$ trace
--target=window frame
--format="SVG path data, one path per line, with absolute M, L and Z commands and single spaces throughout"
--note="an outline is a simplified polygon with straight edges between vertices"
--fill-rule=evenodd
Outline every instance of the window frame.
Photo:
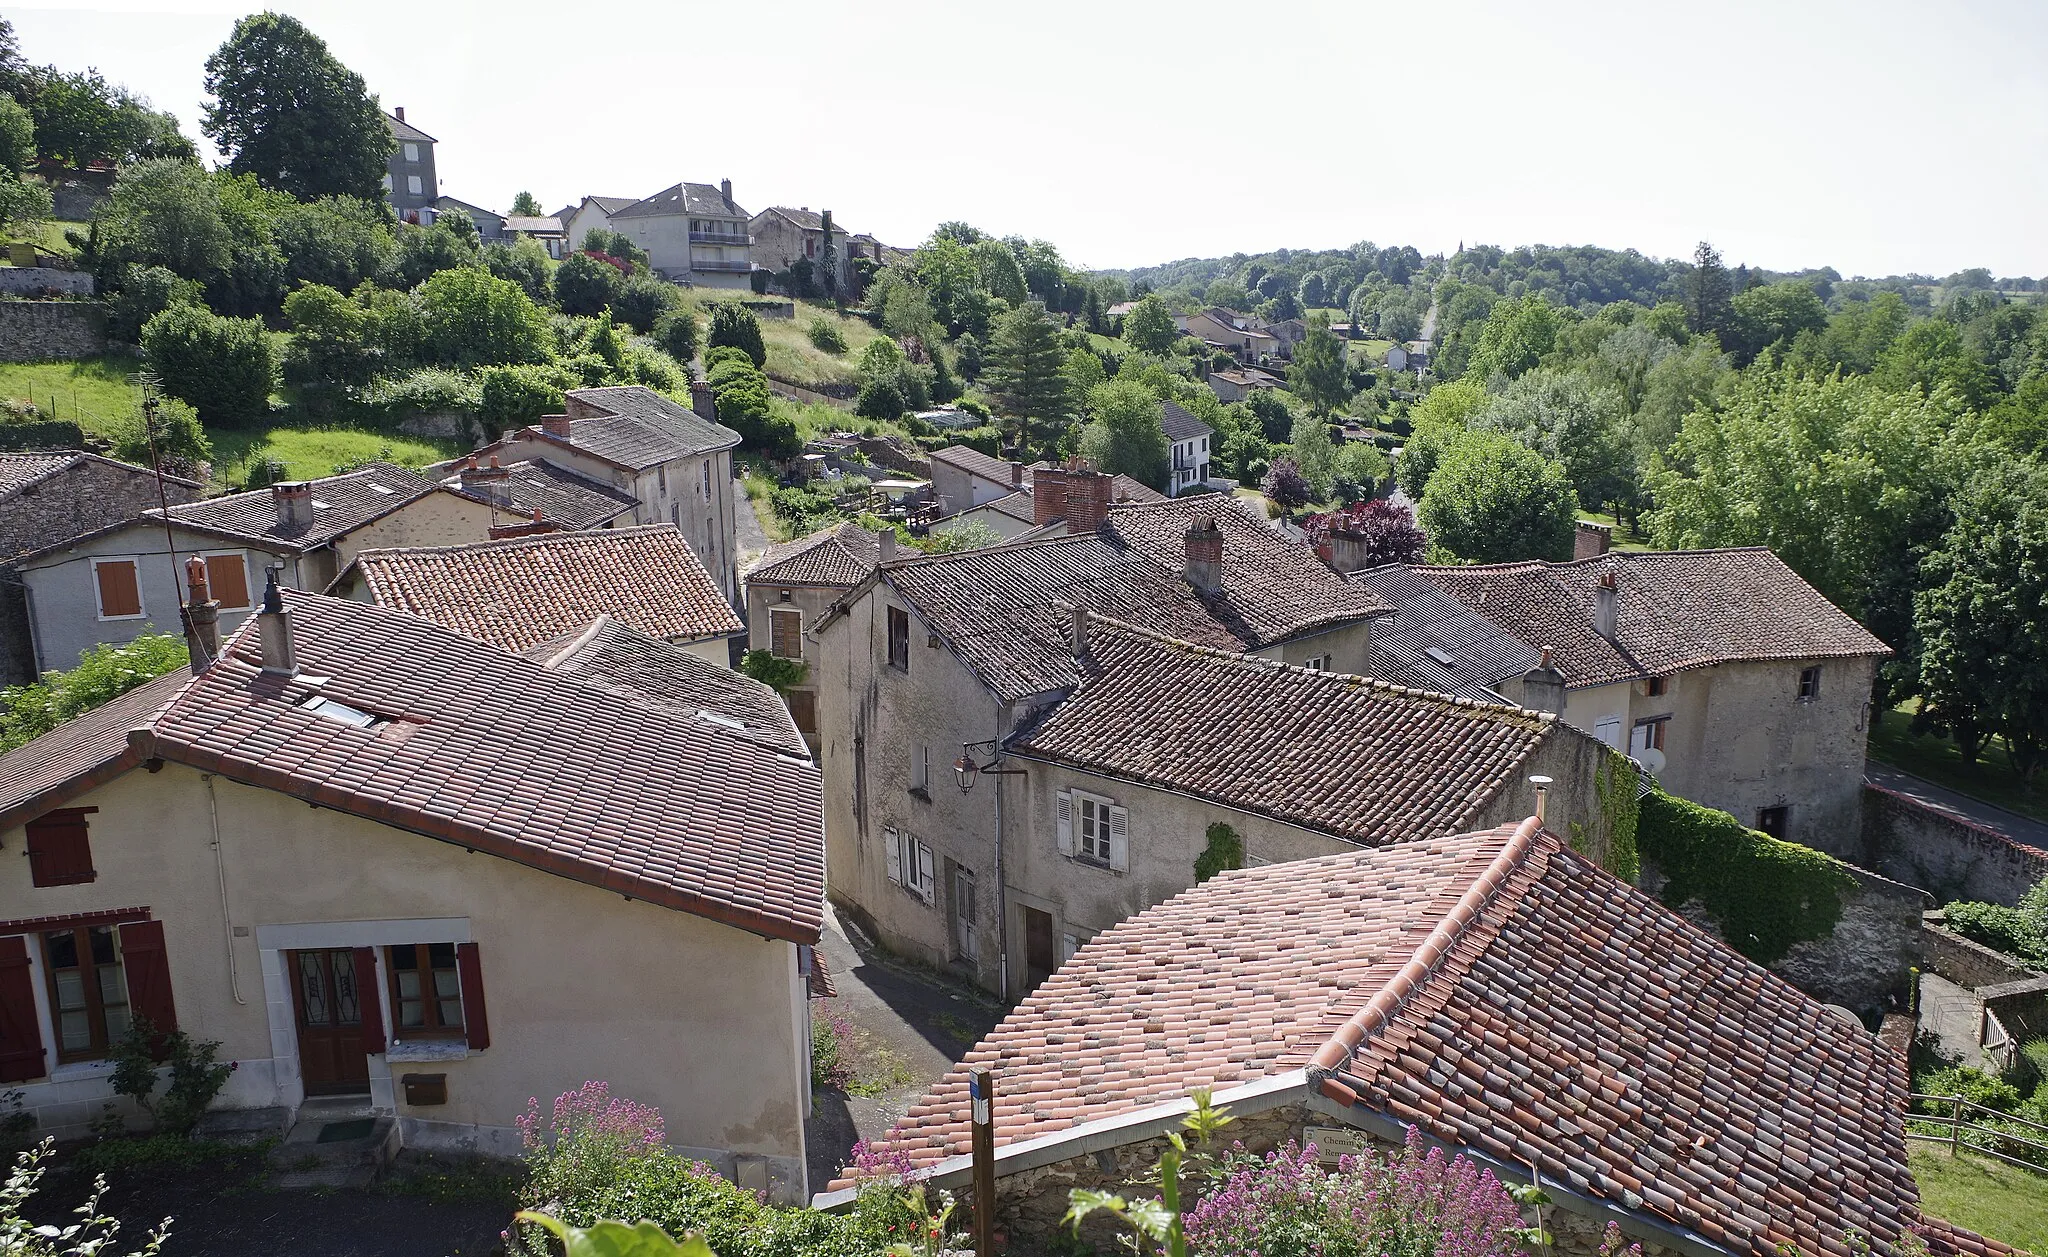
M 1106 798 L 1080 791 L 1074 791 L 1074 853 L 1076 858 L 1107 867 L 1111 864 L 1110 814 L 1115 804 Z M 1091 843 L 1100 850 L 1091 850 L 1090 825 L 1096 831 Z
M 132 996 L 128 987 L 127 967 L 121 950 L 120 925 L 103 922 L 65 926 L 60 928 L 36 931 L 45 981 L 52 1051 L 58 1064 L 105 1060 L 111 1055 L 116 1036 L 106 1019 L 107 1004 L 98 973 L 99 964 L 91 959 L 91 939 L 94 931 L 104 931 L 111 943 L 122 996 L 119 1006 L 132 1019 Z M 65 1049 L 62 1020 L 64 1012 L 58 985 L 58 970 L 50 951 L 52 937 L 71 934 L 79 957 L 87 963 L 65 967 L 79 971 L 90 1040 L 87 1049 Z
M 1670 678 L 1665 676 L 1651 676 L 1645 679 L 1644 688 L 1644 694 L 1648 697 L 1661 697 L 1668 694 Z
M 1663 752 L 1666 748 L 1667 727 L 1671 721 L 1671 715 L 1667 714 L 1634 720 L 1630 735 L 1630 754 L 1651 748 Z M 1636 744 L 1636 731 L 1644 732 L 1644 743 L 1640 748 Z
M 1331 654 L 1326 653 L 1305 659 L 1301 666 L 1309 670 L 1328 673 L 1334 670 L 1332 666 L 1333 659 Z
M 910 670 L 910 631 L 908 610 L 890 605 L 887 609 L 887 663 L 890 668 L 907 675 Z
M 1762 833 L 1779 841 L 1790 841 L 1785 835 L 1789 832 L 1792 809 L 1791 804 L 1779 804 L 1758 808 L 1753 828 L 1758 832 Z M 1776 813 L 1777 833 L 1767 826 L 1766 817 Z
M 460 952 L 457 943 L 388 944 L 384 948 L 385 992 L 390 1001 L 391 1039 L 395 1042 L 425 1040 L 467 1040 L 467 1012 L 461 980 Z M 440 993 L 437 983 L 430 998 L 423 984 L 420 995 L 409 1000 L 400 991 L 401 972 L 424 973 L 431 977 L 445 970 L 454 976 L 455 984 L 453 995 Z M 403 1023 L 403 1006 L 409 1002 L 421 1005 L 422 1025 L 414 1028 Z M 456 1003 L 458 1020 L 452 1027 L 443 1018 L 440 1005 L 451 998 Z M 450 957 L 446 966 L 433 966 L 431 948 L 446 947 Z M 399 954 L 405 950 L 414 952 L 414 967 L 402 971 L 397 962 Z
M 407 176 L 407 190 L 409 195 L 420 196 L 425 195 L 422 177 L 416 174 Z
M 1796 692 L 1797 701 L 1804 703 L 1816 702 L 1820 696 L 1822 679 L 1822 665 L 1816 664 L 1801 669 L 1799 676 Z
M 926 744 L 913 744 L 910 750 L 908 769 L 909 789 L 911 793 L 929 800 L 930 770 L 930 746 Z
M 140 556 L 95 556 L 91 560 L 97 620 L 104 622 L 147 619 L 147 604 L 140 578 Z M 125 564 L 130 568 L 137 609 L 134 613 L 111 615 L 106 613 L 103 587 L 100 580 L 100 571 L 103 566 L 115 566 Z
M 416 163 L 420 160 L 418 144 L 411 142 L 407 142 L 402 144 L 403 160 L 409 163 Z

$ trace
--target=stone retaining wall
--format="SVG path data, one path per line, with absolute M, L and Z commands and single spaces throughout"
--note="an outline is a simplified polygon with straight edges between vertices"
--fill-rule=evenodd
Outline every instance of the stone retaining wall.
M 73 301 L 0 301 L 0 361 L 21 362 L 76 359 L 100 355 L 107 350 L 104 311 L 98 303 Z
M 1856 864 L 1931 893 L 1940 902 L 1967 900 L 2014 905 L 2029 887 L 2048 875 L 2048 854 L 2021 844 L 1992 828 L 1963 820 L 1882 786 L 1865 785 L 1861 854 L 1838 853 Z
M 92 296 L 96 291 L 94 277 L 88 272 L 46 267 L 0 267 L 0 293 L 12 296 L 40 296 L 55 293 L 78 296 Z
M 1940 912 L 1929 912 L 1923 919 L 1922 932 L 1928 944 L 1928 962 L 1924 967 L 1952 982 L 1971 990 L 2042 978 L 2048 976 L 2030 969 L 2002 953 L 1946 929 Z

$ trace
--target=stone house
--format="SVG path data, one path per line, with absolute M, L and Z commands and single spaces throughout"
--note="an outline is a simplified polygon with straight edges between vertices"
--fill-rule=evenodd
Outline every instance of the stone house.
M 580 630 L 601 614 L 720 666 L 731 663 L 730 639 L 746 631 L 721 590 L 672 524 L 593 531 L 544 533 L 442 548 L 395 548 L 362 551 L 327 592 L 400 610 L 509 651 L 522 652 Z
M 1167 490 L 1168 496 L 1177 496 L 1188 489 L 1209 484 L 1210 446 L 1214 431 L 1192 413 L 1172 401 L 1162 401 L 1162 426 L 1169 445 L 1169 479 Z
M 841 223 L 833 222 L 830 242 L 825 239 L 825 217 L 830 211 L 816 212 L 804 207 L 775 206 L 754 215 L 749 223 L 753 262 L 758 266 L 775 272 L 785 271 L 799 259 L 810 262 L 814 272 L 814 282 L 823 290 L 823 276 L 819 272 L 829 243 L 834 262 L 833 279 L 837 292 L 848 293 L 853 284 L 852 253 L 848 245 L 852 238 Z
M 730 179 L 715 186 L 684 181 L 609 214 L 610 228 L 627 236 L 648 252 L 652 269 L 675 282 L 701 287 L 748 288 L 754 264 L 751 257 L 750 215 L 733 200 Z
M 484 540 L 503 509 L 391 464 L 373 463 L 357 471 L 171 506 L 168 518 L 156 507 L 19 557 L 15 564 L 26 590 L 36 671 L 71 667 L 83 651 L 99 643 L 124 643 L 145 632 L 179 632 L 183 558 L 204 557 L 224 626 L 231 628 L 249 614 L 267 568 L 281 567 L 285 585 L 322 590 L 363 549 L 380 546 L 437 545 Z
M 1022 464 L 992 457 L 965 445 L 950 445 L 934 451 L 930 455 L 930 480 L 943 519 L 1015 492 L 1023 483 L 1024 469 Z
M 252 1130 L 371 1114 L 378 1135 L 415 1147 L 516 1155 L 528 1097 L 561 1094 L 594 1077 L 661 1109 L 673 1144 L 779 1200 L 805 1195 L 804 1118 L 809 1105 L 807 975 L 821 928 L 823 876 L 816 769 L 787 748 L 793 729 L 764 739 L 719 709 L 730 686 L 692 696 L 695 712 L 509 654 L 403 613 L 270 587 L 263 607 L 198 675 L 180 669 L 0 759 L 0 843 L 31 854 L 0 879 L 0 1073 L 44 1133 L 80 1136 L 113 1097 L 107 1047 L 136 1015 L 214 1041 L 237 1067 L 215 1105 Z
M 1561 696 L 1530 694 L 1509 674 L 1498 692 L 1525 705 L 1558 711 L 1564 720 L 1637 759 L 1674 794 L 1722 810 L 1766 834 L 1834 851 L 1859 832 L 1869 701 L 1875 668 L 1890 650 L 1764 548 L 1663 553 L 1615 552 L 1568 563 L 1531 562 L 1475 567 L 1419 567 L 1413 572 L 1531 648 L 1548 649 L 1565 685 Z
M 630 525 L 640 505 L 631 493 L 542 459 L 531 459 L 508 465 L 499 464 L 491 454 L 479 460 L 475 455 L 435 470 L 442 485 L 482 499 L 499 508 L 500 517 L 491 530 L 493 538 L 514 530 L 585 530 Z
M 1143 1183 L 1201 1087 L 1236 1118 L 1223 1137 L 1262 1154 L 1288 1140 L 1314 1144 L 1326 1163 L 1361 1149 L 1391 1150 L 1408 1138 L 1467 1157 L 1507 1184 L 1538 1180 L 1552 1202 L 1542 1215 L 1560 1253 L 1593 1257 L 1609 1222 L 1653 1257 L 1773 1257 L 1791 1250 L 1820 1257 L 1923 1251 L 1985 1255 L 2010 1251 L 1923 1215 L 1904 1140 L 1906 1061 L 1861 1026 L 1812 1000 L 1584 857 L 1533 817 L 1514 825 L 1221 874 L 1100 934 L 1019 1006 L 886 1135 L 880 1151 L 905 1154 L 936 1186 L 959 1188 L 969 1176 L 969 1070 L 991 1070 L 999 1221 L 1018 1240 L 1054 1235 L 1073 1186 L 1152 1194 Z M 853 1186 L 843 1181 L 813 1203 L 837 1207 Z
M 0 453 L 0 685 L 30 682 L 37 675 L 26 587 L 12 567 L 15 558 L 138 516 L 166 500 L 177 505 L 193 501 L 203 493 L 204 485 L 181 477 L 163 476 L 161 485 L 152 470 L 80 451 Z
M 1022 468 L 1023 484 L 1015 492 L 991 500 L 948 519 L 950 524 L 981 522 L 1006 539 L 1039 539 L 1066 534 L 1067 488 L 1069 472 L 1087 472 L 1086 464 L 1078 461 L 1065 468 L 1042 462 Z M 1121 472 L 1102 478 L 1091 473 L 1079 481 L 1090 494 L 1108 493 L 1106 502 L 1090 504 L 1090 518 L 1101 518 L 1113 504 L 1165 502 L 1166 496 Z
M 872 575 L 885 556 L 894 558 L 894 532 L 873 533 L 852 520 L 797 540 L 770 547 L 745 575 L 745 607 L 749 649 L 769 650 L 775 657 L 809 663 L 806 636 L 839 598 Z M 811 671 L 785 694 L 793 720 L 814 752 L 818 744 L 817 676 Z
M 436 139 L 406 122 L 404 107 L 397 107 L 385 117 L 392 133 L 393 147 L 383 185 L 386 197 L 399 221 L 414 223 L 430 221 L 431 216 L 420 212 L 435 206 L 439 198 L 435 156 Z
M 591 230 L 610 229 L 610 215 L 638 202 L 636 198 L 618 197 L 585 196 L 577 204 L 565 206 L 554 215 L 563 225 L 567 248 L 571 251 L 581 251 L 585 237 Z
M 1287 542 L 1242 514 L 1196 499 L 1116 506 L 1089 490 L 1107 477 L 1070 471 L 1066 487 L 1071 535 L 960 553 L 884 561 L 816 624 L 807 643 L 818 693 L 820 763 L 826 775 L 833 895 L 894 949 L 946 966 L 962 956 L 949 925 L 967 910 L 938 910 L 935 880 L 956 867 L 973 878 L 972 920 L 1022 946 L 1023 919 L 998 923 L 995 849 L 999 832 L 992 788 L 970 796 L 952 786 L 949 766 L 969 746 L 981 762 L 1081 681 L 1070 640 L 1074 606 L 1199 645 L 1354 674 L 1363 660 L 1369 620 L 1385 608 L 1367 592 L 1340 579 L 1304 547 Z M 976 945 L 964 975 L 994 990 L 1001 984 L 999 948 Z M 911 882 L 912 895 L 886 877 L 890 833 L 914 835 L 920 843 L 898 874 Z
M 530 461 L 544 462 L 632 496 L 638 503 L 635 520 L 644 526 L 666 522 L 678 528 L 734 607 L 739 605 L 732 452 L 742 439 L 737 432 L 716 423 L 708 388 L 697 394 L 698 409 L 692 410 L 642 385 L 568 390 L 562 415 L 544 417 L 539 424 L 511 431 L 469 456 L 485 464 L 494 457 L 507 467 Z
M 1209 371 L 1203 380 L 1222 402 L 1229 403 L 1243 401 L 1257 391 L 1280 388 L 1280 380 L 1270 373 L 1250 368 L 1234 371 Z

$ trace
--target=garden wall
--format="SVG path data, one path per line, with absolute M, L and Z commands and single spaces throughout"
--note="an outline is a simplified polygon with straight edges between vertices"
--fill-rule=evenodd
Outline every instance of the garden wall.
M 0 267 L 0 294 L 12 296 L 38 296 L 56 293 L 78 296 L 92 296 L 95 291 L 95 280 L 89 272 L 43 267 Z
M 73 301 L 0 301 L 0 361 L 17 362 L 78 359 L 100 355 L 107 350 L 103 309 L 96 303 Z
M 2010 956 L 1945 929 L 1941 912 L 1931 912 L 1924 915 L 1922 930 L 1928 945 L 1928 962 L 1924 967 L 1952 982 L 1971 990 L 2037 979 L 2045 976 L 2027 968 Z
M 1992 828 L 1967 821 L 1880 786 L 1865 785 L 1861 853 L 1837 853 L 1854 863 L 1928 892 L 1940 902 L 1967 900 L 2012 905 L 2036 882 L 2048 876 L 2048 854 L 2021 844 Z

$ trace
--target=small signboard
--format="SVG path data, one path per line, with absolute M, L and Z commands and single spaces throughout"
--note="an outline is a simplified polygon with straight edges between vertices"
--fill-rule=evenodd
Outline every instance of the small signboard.
M 1357 1129 L 1311 1126 L 1304 1129 L 1303 1142 L 1316 1146 L 1318 1163 L 1332 1166 L 1345 1156 L 1360 1157 L 1372 1148 L 1371 1136 Z

